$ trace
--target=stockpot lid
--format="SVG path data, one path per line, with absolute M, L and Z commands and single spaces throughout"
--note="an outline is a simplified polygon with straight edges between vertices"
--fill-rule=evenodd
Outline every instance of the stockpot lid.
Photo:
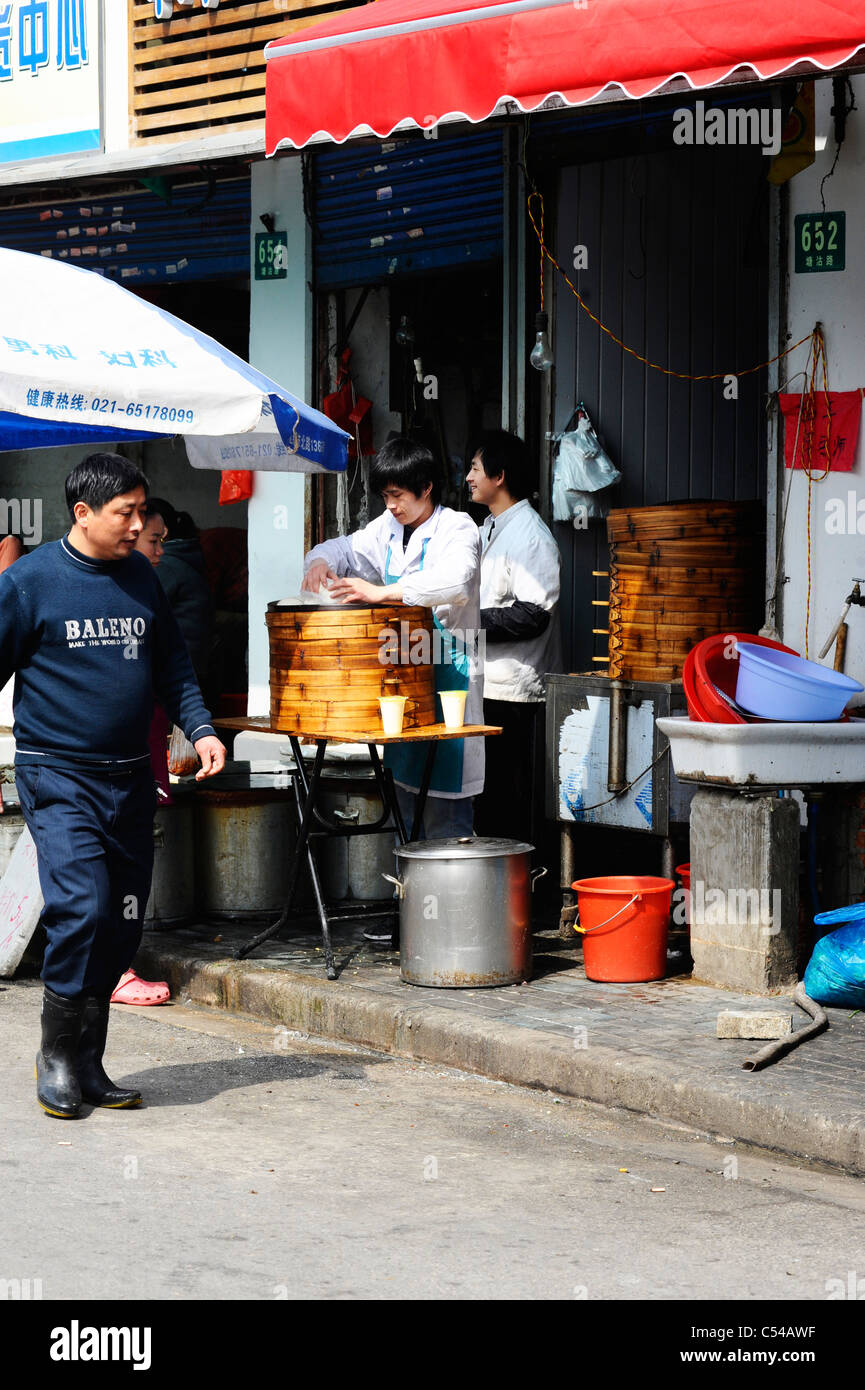
M 398 847 L 395 851 L 397 858 L 425 860 L 494 858 L 533 852 L 534 846 L 525 842 L 510 839 L 486 837 L 457 837 L 445 839 L 416 841 Z

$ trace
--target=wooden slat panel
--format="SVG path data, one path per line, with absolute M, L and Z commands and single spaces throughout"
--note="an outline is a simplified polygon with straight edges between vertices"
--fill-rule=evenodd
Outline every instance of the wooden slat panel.
M 154 21 L 152 5 L 136 0 L 127 0 L 129 23 L 130 130 L 137 143 L 169 143 L 189 139 L 195 127 L 201 133 L 211 129 L 220 134 L 263 127 L 265 107 L 265 45 L 341 11 L 362 7 L 342 0 L 287 0 L 281 13 L 273 0 L 224 0 L 217 10 L 178 9 L 170 21 Z
M 250 48 L 260 42 L 262 49 L 267 42 L 283 36 L 290 31 L 288 22 L 283 22 L 251 28 L 217 32 L 200 37 L 166 43 L 157 48 L 139 45 L 133 36 L 135 47 L 135 62 L 139 64 L 153 62 L 188 54 L 194 54 L 233 47 Z M 321 19 L 327 16 L 316 16 Z M 350 8 L 345 6 L 336 8 Z
M 136 144 L 156 148 L 161 145 L 171 145 L 175 143 L 188 142 L 195 134 L 204 135 L 210 132 L 221 136 L 236 133 L 252 133 L 263 129 L 261 118 L 256 114 L 244 120 L 219 122 L 218 108 L 201 119 L 209 123 L 201 130 L 197 131 L 193 129 L 182 127 L 176 130 L 168 130 L 160 129 L 142 132 L 135 137 Z
M 137 118 L 137 126 L 142 131 L 165 128 L 167 126 L 173 129 L 180 125 L 191 125 L 201 123 L 203 118 L 201 106 L 186 110 L 175 110 Z M 261 100 L 258 96 L 241 100 L 222 103 L 217 106 L 209 106 L 209 118 L 213 118 L 258 114 L 261 109 Z
M 135 39 L 137 43 L 164 40 L 180 30 L 185 34 L 191 34 L 205 39 L 228 26 L 246 24 L 262 30 L 266 27 L 278 30 L 274 37 L 280 37 L 293 11 L 314 7 L 323 8 L 320 0 L 292 0 L 291 8 L 282 15 L 274 15 L 274 5 L 268 0 L 258 0 L 258 3 L 250 2 L 233 6 L 223 3 L 215 10 L 191 9 L 184 12 L 177 8 L 171 20 L 145 22 L 146 14 L 153 15 L 153 6 L 135 6 L 136 10 L 145 12 L 135 22 Z
M 204 59 L 182 63 L 173 62 L 150 68 L 135 65 L 135 83 L 138 89 L 157 84 L 185 80 L 197 77 L 207 77 L 214 73 L 229 71 L 265 69 L 264 49 L 255 48 L 243 53 L 234 53 L 221 57 L 208 57 Z
M 243 93 L 263 97 L 265 84 L 264 72 L 236 76 L 219 81 L 170 88 L 163 91 L 149 92 L 138 97 L 137 106 L 142 111 L 198 104 L 204 96 L 209 104 L 217 97 L 234 93 Z

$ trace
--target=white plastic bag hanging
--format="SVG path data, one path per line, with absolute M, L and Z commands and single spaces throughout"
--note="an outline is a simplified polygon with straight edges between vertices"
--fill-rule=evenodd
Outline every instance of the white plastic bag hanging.
M 553 518 L 557 521 L 573 520 L 575 525 L 581 524 L 584 518 L 603 518 L 608 512 L 608 502 L 601 492 L 621 480 L 621 473 L 612 462 L 601 445 L 585 406 L 580 404 L 562 434 L 557 437 L 557 449 L 553 477 Z

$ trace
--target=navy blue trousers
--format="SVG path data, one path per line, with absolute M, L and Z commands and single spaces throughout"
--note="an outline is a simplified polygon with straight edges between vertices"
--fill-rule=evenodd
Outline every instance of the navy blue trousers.
M 15 777 L 23 814 L 35 842 L 44 908 L 41 920 L 48 937 L 42 973 L 44 984 L 58 994 L 71 999 L 85 993 L 110 995 L 138 949 L 151 882 L 153 862 L 153 818 L 157 797 L 150 763 L 132 772 L 110 773 L 18 764 Z

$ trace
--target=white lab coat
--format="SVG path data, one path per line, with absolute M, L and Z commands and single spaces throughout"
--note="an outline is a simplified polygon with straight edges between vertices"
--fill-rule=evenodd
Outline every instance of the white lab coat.
M 340 577 L 355 576 L 376 584 L 401 583 L 405 605 L 430 607 L 443 628 L 458 635 L 470 656 L 470 671 L 465 716 L 469 724 L 483 723 L 483 672 L 477 654 L 480 625 L 480 538 L 477 526 L 467 515 L 437 505 L 429 518 L 412 531 L 407 549 L 403 551 L 403 527 L 387 511 L 359 531 L 318 544 L 305 556 L 304 570 L 322 560 Z M 462 784 L 448 791 L 431 789 L 429 794 L 445 797 L 474 796 L 482 791 L 484 771 L 484 739 L 476 737 L 463 740 Z M 418 790 L 396 777 L 397 781 L 411 791 Z
M 560 586 L 560 553 L 553 535 L 527 499 L 522 499 L 495 518 L 491 514 L 482 524 L 481 609 L 507 607 L 517 600 L 541 606 L 552 614 L 547 628 L 537 636 L 508 642 L 486 643 L 484 670 L 484 695 L 486 699 L 517 702 L 541 702 L 546 697 L 541 676 L 562 666 L 558 613 Z

